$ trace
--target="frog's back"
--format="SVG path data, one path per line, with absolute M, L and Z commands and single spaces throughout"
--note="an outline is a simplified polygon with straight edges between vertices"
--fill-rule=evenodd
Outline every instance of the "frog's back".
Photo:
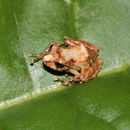
M 71 61 L 72 62 L 73 61 L 75 65 L 81 65 L 82 64 L 87 60 L 88 56 L 88 52 L 84 45 L 83 44 L 77 45 L 65 48 L 61 48 L 60 52 L 61 51 L 61 53 L 60 53 L 62 58 L 67 62 Z

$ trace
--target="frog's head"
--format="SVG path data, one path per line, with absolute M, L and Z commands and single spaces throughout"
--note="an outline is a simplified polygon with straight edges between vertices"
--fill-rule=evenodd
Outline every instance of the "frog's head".
M 47 50 L 44 55 L 43 58 L 43 64 L 44 64 L 50 68 L 56 70 L 61 71 L 65 69 L 65 66 L 59 63 L 60 57 L 59 52 L 58 54 L 59 46 L 57 44 L 53 43 L 47 48 Z

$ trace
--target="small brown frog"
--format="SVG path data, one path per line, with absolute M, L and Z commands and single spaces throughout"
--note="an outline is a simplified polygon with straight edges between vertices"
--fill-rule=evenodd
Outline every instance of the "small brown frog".
M 36 61 L 37 61 L 41 59 L 43 60 L 43 64 L 44 64 L 52 69 L 59 71 L 65 71 L 65 72 L 73 74 L 75 76 L 71 79 L 66 79 L 66 80 L 59 78 L 54 78 L 54 80 L 56 80 L 60 81 L 65 85 L 71 86 L 76 82 L 83 83 L 81 82 L 86 82 L 91 79 L 95 78 L 100 70 L 103 63 L 103 62 L 102 58 L 96 59 L 97 57 L 99 48 L 96 46 L 88 42 L 81 40 L 72 39 L 68 37 L 65 36 L 64 38 L 64 42 L 62 43 L 57 44 L 54 42 L 51 43 L 41 54 L 35 55 L 30 54 L 27 56 L 37 57 L 31 61 L 32 66 Z

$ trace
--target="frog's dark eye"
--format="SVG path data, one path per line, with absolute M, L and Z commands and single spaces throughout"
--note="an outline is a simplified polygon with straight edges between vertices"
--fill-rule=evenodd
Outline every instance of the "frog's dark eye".
M 51 45 L 47 48 L 44 50 L 44 55 L 47 55 L 50 51 L 54 44 Z
M 47 55 L 50 51 L 53 46 L 53 43 L 49 48 L 45 49 L 44 54 Z
M 64 66 L 64 65 L 57 62 L 55 62 L 56 67 L 59 68 L 63 68 Z
M 53 44 L 50 46 L 48 51 L 50 52 L 50 51 L 53 46 Z

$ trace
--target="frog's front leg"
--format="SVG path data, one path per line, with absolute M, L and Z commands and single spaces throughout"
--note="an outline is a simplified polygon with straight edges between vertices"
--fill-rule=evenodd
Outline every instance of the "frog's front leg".
M 56 42 L 52 42 L 41 54 L 28 54 L 29 57 L 35 57 L 35 58 L 31 60 L 30 64 L 32 65 L 36 62 L 43 58 L 46 54 L 48 54 L 51 48 L 55 43 Z
M 77 45 L 84 44 L 85 41 L 81 40 L 73 39 L 66 36 L 64 36 L 64 39 L 65 43 L 71 46 Z M 88 42 L 87 41 L 87 43 L 88 43 Z
M 80 82 L 81 81 L 79 77 L 80 77 L 80 73 L 76 70 L 72 69 L 69 69 L 69 72 L 73 74 L 75 76 L 71 79 L 69 79 L 63 80 L 65 79 L 55 77 L 54 80 L 55 81 L 61 81 L 64 85 L 71 86 L 76 82 Z
M 62 42 L 63 43 L 59 43 L 57 44 L 58 46 L 67 45 L 66 43 Z
M 90 66 L 88 70 L 84 68 L 81 70 L 81 76 L 80 77 L 81 81 L 85 82 L 96 77 L 102 66 L 103 62 L 102 58 L 97 59 L 91 66 Z
M 36 57 L 30 61 L 31 66 L 32 65 L 39 60 L 42 59 L 43 55 L 43 53 L 39 54 L 35 54 L 37 55 L 29 54 L 27 55 L 30 57 Z
M 75 76 L 73 78 L 69 80 L 67 85 L 70 86 L 71 86 L 76 82 L 80 82 L 81 81 L 80 76 L 80 74 L 77 70 L 73 69 L 69 69 L 69 72 L 73 74 Z
M 66 44 L 70 45 L 68 46 L 73 46 L 77 44 L 73 41 L 74 40 L 66 36 L 64 36 L 64 40 Z

